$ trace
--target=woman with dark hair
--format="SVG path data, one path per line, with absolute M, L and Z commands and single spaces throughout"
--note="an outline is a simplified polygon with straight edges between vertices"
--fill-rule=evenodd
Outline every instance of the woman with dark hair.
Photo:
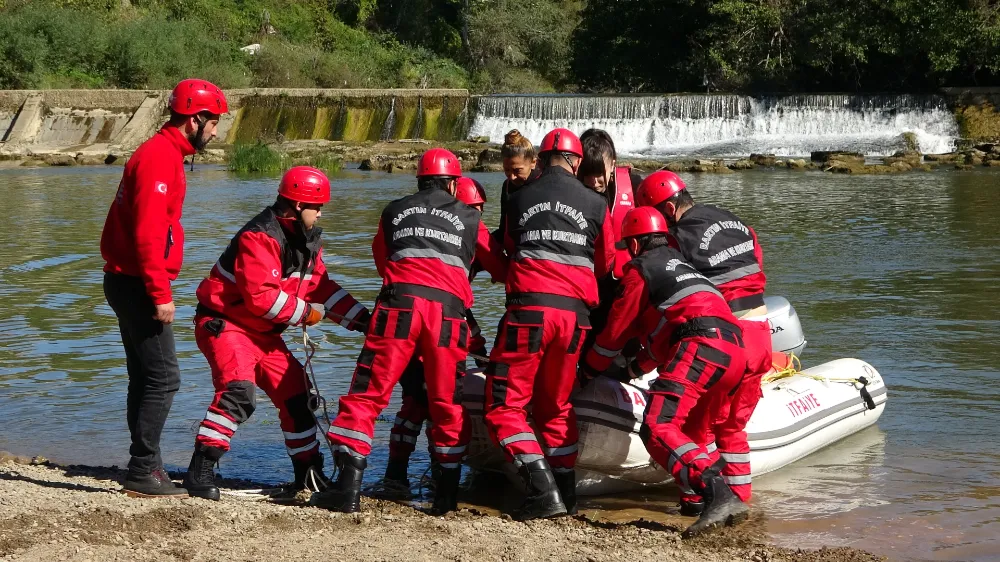
M 600 304 L 596 309 L 592 310 L 590 318 L 593 327 L 586 336 L 584 350 L 592 345 L 596 336 L 604 327 L 625 266 L 632 258 L 621 242 L 622 222 L 626 213 L 635 207 L 633 189 L 638 187 L 643 178 L 630 167 L 617 167 L 616 152 L 612 138 L 606 131 L 598 129 L 588 129 L 580 137 L 583 148 L 584 157 L 578 171 L 578 179 L 586 186 L 604 197 L 612 216 L 612 221 L 618 248 L 616 253 L 615 266 L 612 274 L 598 280 Z M 627 346 L 627 353 L 633 354 L 637 351 L 638 341 L 631 341 Z
M 616 152 L 613 140 L 606 131 L 598 129 L 589 129 L 580 136 L 583 147 L 584 157 L 578 172 L 578 179 L 589 188 L 602 195 L 607 202 L 614 222 L 616 236 L 620 236 L 621 223 L 625 214 L 634 207 L 633 189 L 637 187 L 643 178 L 630 167 L 617 167 Z M 615 277 L 620 279 L 624 265 L 631 259 L 626 250 L 620 250 L 616 260 Z

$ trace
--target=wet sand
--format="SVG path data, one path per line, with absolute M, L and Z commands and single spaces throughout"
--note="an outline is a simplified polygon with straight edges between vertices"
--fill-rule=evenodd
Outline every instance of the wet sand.
M 177 500 L 145 500 L 128 498 L 120 492 L 124 471 L 114 468 L 33 464 L 28 460 L 7 456 L 0 460 L 0 560 L 156 561 L 355 560 L 658 560 L 714 562 L 728 560 L 766 561 L 789 560 L 808 562 L 883 560 L 857 549 L 792 550 L 767 544 L 763 521 L 755 518 L 743 526 L 691 541 L 682 541 L 680 531 L 692 520 L 670 514 L 657 521 L 615 522 L 593 515 L 520 523 L 495 515 L 495 511 L 466 508 L 445 517 L 428 516 L 409 506 L 364 498 L 362 514 L 345 515 L 300 505 L 279 505 L 226 494 L 219 503 L 193 498 Z M 260 487 L 248 482 L 225 482 L 237 488 Z

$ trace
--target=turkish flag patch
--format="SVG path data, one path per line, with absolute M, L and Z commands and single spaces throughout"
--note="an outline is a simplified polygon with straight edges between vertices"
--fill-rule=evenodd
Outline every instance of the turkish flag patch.
M 158 193 L 165 194 L 167 193 L 167 184 L 163 182 L 156 182 L 155 185 L 155 189 Z

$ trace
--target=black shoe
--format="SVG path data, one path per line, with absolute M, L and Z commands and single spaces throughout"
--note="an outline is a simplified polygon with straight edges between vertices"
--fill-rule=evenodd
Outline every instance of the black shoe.
M 293 458 L 292 461 L 295 478 L 292 483 L 284 485 L 282 490 L 269 498 L 273 501 L 280 502 L 296 501 L 300 493 L 307 490 L 313 493 L 321 492 L 330 488 L 335 484 L 323 474 L 324 458 L 322 454 L 318 453 L 307 460 L 300 460 Z
M 566 507 L 563 503 L 551 469 L 545 458 L 522 465 L 519 469 L 519 473 L 529 493 L 523 504 L 512 513 L 514 520 L 523 521 L 541 518 L 547 518 L 567 514 Z
M 680 513 L 682 516 L 695 517 L 700 516 L 703 511 L 704 511 L 705 505 L 704 501 L 689 501 L 681 499 L 680 502 Z
M 192 456 L 187 473 L 184 479 L 183 484 L 190 496 L 216 501 L 220 500 L 220 490 L 216 485 L 214 468 L 221 454 L 213 450 L 199 450 L 197 447 Z
M 576 480 L 575 469 L 567 471 L 553 471 L 553 475 L 558 488 L 561 499 L 569 515 L 577 515 Z
M 435 484 L 435 493 L 433 505 L 430 512 L 434 515 L 443 515 L 448 512 L 457 510 L 457 498 L 461 475 L 461 467 L 444 468 L 435 462 L 432 466 L 432 473 Z
M 366 495 L 381 499 L 393 501 L 410 500 L 413 496 L 410 490 L 410 483 L 408 479 L 408 458 L 402 459 L 390 459 L 387 465 L 384 477 L 378 482 L 366 488 L 365 491 Z
M 141 474 L 129 471 L 124 484 L 124 493 L 130 497 L 145 498 L 184 498 L 189 496 L 187 490 L 174 484 L 163 468 L 158 468 L 147 474 Z
M 748 518 L 749 514 L 749 507 L 736 496 L 721 475 L 721 470 L 726 465 L 726 460 L 721 459 L 703 473 L 701 479 L 704 488 L 702 492 L 705 507 L 698 520 L 682 533 L 683 538 L 691 538 L 722 525 L 732 526 Z
M 346 452 L 336 452 L 334 460 L 338 468 L 338 478 L 329 489 L 312 494 L 309 504 L 313 506 L 346 513 L 352 513 L 360 511 L 360 496 L 364 470 L 367 466 L 367 460 L 363 457 L 356 457 Z

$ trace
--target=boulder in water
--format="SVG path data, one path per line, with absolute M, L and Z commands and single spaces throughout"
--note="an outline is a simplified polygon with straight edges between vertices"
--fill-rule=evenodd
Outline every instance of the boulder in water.
M 939 163 L 948 162 L 952 162 L 958 159 L 962 156 L 961 154 L 956 152 L 951 153 L 937 154 L 930 154 L 924 155 L 924 159 L 929 162 L 935 162 Z
M 775 165 L 776 159 L 775 155 L 771 154 L 757 154 L 755 153 L 750 155 L 750 161 L 754 163 L 755 165 L 765 167 L 770 167 Z
M 500 150 L 495 148 L 487 148 L 479 152 L 477 159 L 476 167 L 488 167 L 492 165 L 502 165 L 503 158 Z
M 890 166 L 896 163 L 906 163 L 910 168 L 919 167 L 922 163 L 923 155 L 916 151 L 898 151 L 892 156 L 885 159 L 885 163 Z
M 785 163 L 789 169 L 805 169 L 807 165 L 804 159 L 790 159 Z
M 370 171 L 375 169 L 375 167 L 372 158 L 366 158 L 361 161 L 359 166 L 359 170 L 366 171 Z
M 916 134 L 912 132 L 904 132 L 901 136 L 903 141 L 904 149 L 907 151 L 919 151 L 919 144 L 918 139 Z
M 733 170 L 747 170 L 755 168 L 754 162 L 748 159 L 741 159 L 736 161 L 729 164 L 728 167 Z
M 844 151 L 813 151 L 811 154 L 811 161 L 824 163 L 837 162 L 850 163 L 863 165 L 865 161 L 865 157 L 863 153 Z

